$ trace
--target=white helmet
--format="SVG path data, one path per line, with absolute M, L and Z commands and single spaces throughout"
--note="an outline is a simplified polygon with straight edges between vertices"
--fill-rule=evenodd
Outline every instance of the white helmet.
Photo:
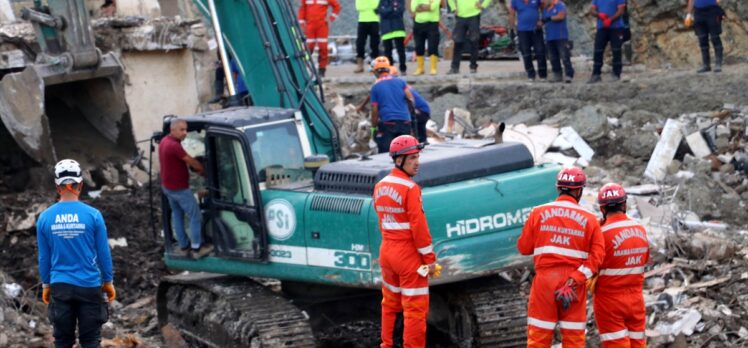
M 57 186 L 62 185 L 70 183 L 82 183 L 82 175 L 80 166 L 78 162 L 74 160 L 70 159 L 64 159 L 55 164 L 55 182 Z

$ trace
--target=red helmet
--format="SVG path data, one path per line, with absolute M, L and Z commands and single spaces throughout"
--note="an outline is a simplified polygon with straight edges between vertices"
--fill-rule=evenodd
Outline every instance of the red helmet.
M 583 170 L 579 168 L 575 167 L 565 168 L 558 173 L 556 186 L 559 188 L 565 188 L 572 189 L 581 188 L 585 186 L 586 182 L 586 176 Z
M 624 203 L 627 199 L 627 195 L 624 189 L 620 184 L 610 183 L 603 186 L 600 190 L 598 194 L 598 203 L 600 206 L 604 206 Z
M 392 140 L 390 147 L 390 156 L 394 158 L 398 156 L 411 154 L 418 153 L 423 149 L 425 145 L 417 142 L 419 141 L 414 137 L 410 135 L 401 135 Z

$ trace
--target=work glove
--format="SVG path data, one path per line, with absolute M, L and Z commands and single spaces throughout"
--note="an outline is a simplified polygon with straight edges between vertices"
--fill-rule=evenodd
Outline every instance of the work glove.
M 694 18 L 693 20 L 693 15 L 689 13 L 684 20 L 684 26 L 687 28 L 689 28 L 693 26 Z
M 586 287 L 590 294 L 594 294 L 596 288 L 596 284 L 598 279 L 598 275 L 596 275 L 586 281 Z
M 607 14 L 603 12 L 598 12 L 598 13 L 597 17 L 602 20 L 608 19 L 609 18 Z
M 552 19 L 549 15 L 549 17 L 544 17 L 542 20 L 543 24 L 546 24 L 552 21 Z
M 116 292 L 112 282 L 107 282 L 102 285 L 102 292 L 106 293 L 108 302 L 112 302 L 115 300 L 116 296 Z
M 51 289 L 49 285 L 50 284 L 43 284 L 42 300 L 46 305 L 50 304 L 51 300 Z
M 430 273 L 429 273 L 432 278 L 439 278 L 441 274 L 442 266 L 437 263 L 434 263 L 430 269 Z
M 612 24 L 612 20 L 609 18 L 605 18 L 607 19 L 603 19 L 603 28 L 610 28 Z
M 554 293 L 556 301 L 560 302 L 564 311 L 568 309 L 573 302 L 577 301 L 576 288 L 577 282 L 572 278 L 568 278 L 564 285 L 557 289 Z

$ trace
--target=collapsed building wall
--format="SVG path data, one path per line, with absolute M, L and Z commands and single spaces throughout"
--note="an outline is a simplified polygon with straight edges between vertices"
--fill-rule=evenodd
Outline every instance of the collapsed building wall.
M 189 0 L 181 0 L 172 4 L 169 11 L 180 11 L 177 17 L 162 17 L 149 19 L 144 16 L 93 18 L 92 23 L 97 47 L 103 52 L 113 52 L 124 68 L 124 92 L 122 97 L 126 102 L 134 139 L 141 141 L 139 151 L 146 154 L 149 150 L 148 141 L 153 131 L 160 130 L 162 117 L 167 114 L 191 114 L 207 108 L 207 101 L 212 98 L 212 82 L 214 75 L 215 51 L 211 48 L 209 32 L 201 19 L 182 19 L 195 12 Z M 32 65 L 39 50 L 31 24 L 19 20 L 0 24 L 0 79 L 5 74 L 22 71 Z M 15 158 L 24 152 L 8 143 L 3 149 L 6 155 L 0 154 L 0 161 L 3 165 L 0 181 L 9 182 L 11 177 L 35 178 L 32 172 L 48 172 L 48 168 L 36 168 L 28 158 Z M 38 180 L 29 180 L 14 186 L 13 190 L 21 190 L 27 187 L 38 187 L 45 181 L 43 177 Z M 85 161 L 94 171 L 96 166 L 112 166 L 101 162 L 111 160 L 106 156 L 100 156 L 94 160 Z M 71 104 L 64 101 L 60 103 L 48 103 L 44 102 L 47 107 Z M 135 10 L 148 12 L 154 7 L 134 7 Z M 86 183 L 91 187 L 114 183 Z M 133 153 L 123 155 L 127 158 L 137 156 Z M 11 4 L 18 6 L 24 2 L 18 1 Z M 9 130 L 2 128 L 5 135 Z M 125 1 L 117 1 L 121 6 Z

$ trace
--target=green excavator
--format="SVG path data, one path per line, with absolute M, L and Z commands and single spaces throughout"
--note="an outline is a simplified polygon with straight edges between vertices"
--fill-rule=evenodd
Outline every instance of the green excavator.
M 346 322 L 378 321 L 381 279 L 378 256 L 381 238 L 371 197 L 374 185 L 392 169 L 392 160 L 385 154 L 342 160 L 337 131 L 322 102 L 321 82 L 304 44 L 289 0 L 194 0 L 197 6 L 212 24 L 227 75 L 231 76 L 228 62 L 232 58 L 238 66 L 254 105 L 179 117 L 188 122 L 188 137 L 184 143 L 192 154 L 204 160 L 206 171 L 201 184 L 208 192 L 201 201 L 204 237 L 215 245 L 215 253 L 197 260 L 177 255 L 168 203 L 162 206 L 166 267 L 187 272 L 162 278 L 156 298 L 160 323 L 175 325 L 192 345 L 208 347 L 315 347 L 315 334 Z M 496 275 L 529 261 L 518 254 L 514 244 L 531 209 L 555 198 L 555 175 L 560 169 L 557 165 L 537 164 L 524 144 L 474 140 L 457 140 L 427 146 L 422 154 L 420 172 L 414 179 L 423 187 L 423 202 L 442 276 L 432 280 L 429 327 L 456 347 L 517 347 L 525 345 L 526 301 L 515 286 Z M 166 116 L 161 134 L 154 136 L 156 141 L 169 131 L 170 116 Z M 236 94 L 234 83 L 228 78 L 229 94 Z

